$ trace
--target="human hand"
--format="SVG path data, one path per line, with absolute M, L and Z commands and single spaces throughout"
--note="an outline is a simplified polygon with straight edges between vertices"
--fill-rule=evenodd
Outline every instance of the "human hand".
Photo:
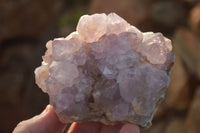
M 41 114 L 34 117 L 28 120 L 27 120 L 20 122 L 14 130 L 13 133 L 62 133 L 67 125 L 60 122 L 52 106 L 50 105 L 48 105 L 44 111 Z M 68 133 L 139 133 L 139 129 L 137 126 L 129 124 L 122 125 L 122 124 L 111 126 L 105 125 L 98 122 L 85 122 L 81 123 L 73 122 L 68 131 Z

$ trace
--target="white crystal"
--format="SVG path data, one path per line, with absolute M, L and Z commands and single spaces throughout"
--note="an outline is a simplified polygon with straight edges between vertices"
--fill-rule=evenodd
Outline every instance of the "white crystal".
M 141 53 L 144 56 L 151 62 L 149 63 L 156 64 L 164 64 L 167 60 L 167 54 L 169 50 L 169 48 L 168 43 L 166 47 L 165 40 L 165 39 L 161 33 L 147 33 L 149 34 L 144 34 L 143 38 L 143 42 L 139 45 L 137 51 Z
M 122 18 L 116 14 L 114 13 L 110 13 L 109 15 L 108 13 L 107 20 L 107 30 L 106 34 L 111 34 L 115 33 L 113 34 L 118 34 L 125 31 L 129 29 L 130 24 L 129 24 Z
M 100 37 L 106 33 L 106 28 L 107 28 L 106 24 L 107 20 L 107 16 L 104 14 L 96 14 L 89 16 L 90 15 L 85 15 L 81 17 L 79 21 L 77 26 L 77 30 L 80 35 L 81 38 L 87 42 L 93 42 L 98 40 L 99 38 Z
M 165 89 L 169 83 L 169 71 L 174 61 L 174 55 L 171 53 L 172 49 L 171 41 L 163 36 L 161 33 L 155 33 L 151 32 L 143 33 L 135 27 L 130 25 L 123 19 L 115 13 L 112 13 L 108 15 L 103 14 L 85 15 L 80 18 L 77 27 L 77 31 L 73 32 L 65 38 L 58 38 L 46 43 L 47 50 L 43 58 L 42 65 L 35 70 L 36 82 L 41 89 L 50 96 L 50 103 L 54 108 L 59 118 L 63 123 L 67 123 L 75 121 L 99 121 L 106 124 L 127 123 L 134 123 L 146 127 L 150 126 L 153 115 L 157 107 L 159 102 L 164 97 Z
M 50 77 L 53 77 L 54 79 L 55 80 L 66 87 L 72 87 L 74 79 L 78 77 L 79 75 L 79 73 L 76 65 L 69 62 L 59 62 L 53 61 L 49 67 L 50 75 Z

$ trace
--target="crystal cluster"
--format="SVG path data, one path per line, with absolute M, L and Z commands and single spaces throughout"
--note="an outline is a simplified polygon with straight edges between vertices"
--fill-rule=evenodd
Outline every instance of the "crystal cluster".
M 43 58 L 42 65 L 35 70 L 36 82 L 43 92 L 48 93 L 50 98 L 50 103 L 54 108 L 59 118 L 63 123 L 67 123 L 75 121 L 99 121 L 106 124 L 127 123 L 133 123 L 145 127 L 151 126 L 151 121 L 158 104 L 165 94 L 165 90 L 169 83 L 169 72 L 171 67 L 174 62 L 174 56 L 171 52 L 172 48 L 171 41 L 163 36 L 161 33 L 157 33 L 149 32 L 143 33 L 133 26 L 128 23 L 114 12 L 107 15 L 103 14 L 84 15 L 80 19 L 77 26 L 77 31 L 72 33 L 65 38 L 57 38 L 46 43 L 47 50 Z

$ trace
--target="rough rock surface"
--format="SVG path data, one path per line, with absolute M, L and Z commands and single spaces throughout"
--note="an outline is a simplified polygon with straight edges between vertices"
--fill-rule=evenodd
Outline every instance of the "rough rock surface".
M 151 32 L 143 33 L 139 31 L 136 27 L 132 26 L 119 16 L 114 13 L 107 14 L 84 15 L 80 19 L 77 26 L 77 31 L 72 33 L 65 38 L 57 38 L 47 43 L 47 50 L 43 58 L 42 65 L 35 70 L 36 82 L 40 88 L 50 96 L 50 104 L 52 104 L 61 121 L 65 123 L 76 121 L 84 121 L 88 120 L 93 121 L 100 121 L 106 124 L 115 124 L 120 122 L 125 123 L 127 122 L 137 124 L 144 127 L 147 127 L 151 125 L 151 121 L 158 104 L 165 94 L 165 89 L 169 83 L 169 72 L 171 67 L 174 62 L 174 56 L 171 52 L 172 48 L 171 41 L 163 36 L 161 33 L 155 33 Z
M 44 0 L 40 1 L 34 0 L 21 0 L 15 1 L 9 0 L 0 0 L 0 42 L 4 40 L 11 39 L 19 38 L 32 39 L 40 39 L 46 36 L 50 32 L 51 28 L 55 22 L 56 19 L 62 9 L 63 2 L 62 1 L 52 0 Z
M 187 115 L 185 123 L 186 131 L 186 133 L 199 133 L 200 131 L 199 122 L 200 124 L 200 117 L 199 112 L 200 114 L 200 85 L 196 90 L 196 92 L 192 103 Z
M 189 23 L 191 27 L 191 29 L 198 33 L 199 36 L 200 34 L 200 3 L 198 4 L 191 10 L 190 15 Z
M 199 36 L 190 30 L 182 27 L 178 29 L 175 35 L 174 40 L 175 47 L 173 48 L 175 49 L 177 53 L 182 59 L 187 67 L 188 71 L 199 79 L 200 79 L 200 47 L 200 43 Z
M 92 0 L 89 9 L 90 13 L 102 12 L 109 13 L 114 11 L 115 12 L 124 18 L 131 24 L 139 28 L 143 31 L 163 31 L 164 33 L 168 32 L 172 32 L 176 27 L 177 25 L 184 24 L 185 20 L 188 11 L 187 11 L 184 3 L 183 0 L 153 0 L 108 0 Z

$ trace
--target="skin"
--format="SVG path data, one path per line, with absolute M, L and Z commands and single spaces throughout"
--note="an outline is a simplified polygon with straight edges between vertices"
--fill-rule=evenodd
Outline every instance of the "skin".
M 40 114 L 30 119 L 20 122 L 16 127 L 13 132 L 14 133 L 62 133 L 66 127 L 67 125 L 60 122 L 52 106 L 51 105 L 47 105 L 46 109 Z M 98 122 L 85 122 L 81 123 L 73 122 L 68 131 L 68 133 L 140 133 L 139 128 L 139 127 L 134 125 L 128 124 L 123 124 L 125 125 L 120 124 L 112 126 L 105 125 Z

